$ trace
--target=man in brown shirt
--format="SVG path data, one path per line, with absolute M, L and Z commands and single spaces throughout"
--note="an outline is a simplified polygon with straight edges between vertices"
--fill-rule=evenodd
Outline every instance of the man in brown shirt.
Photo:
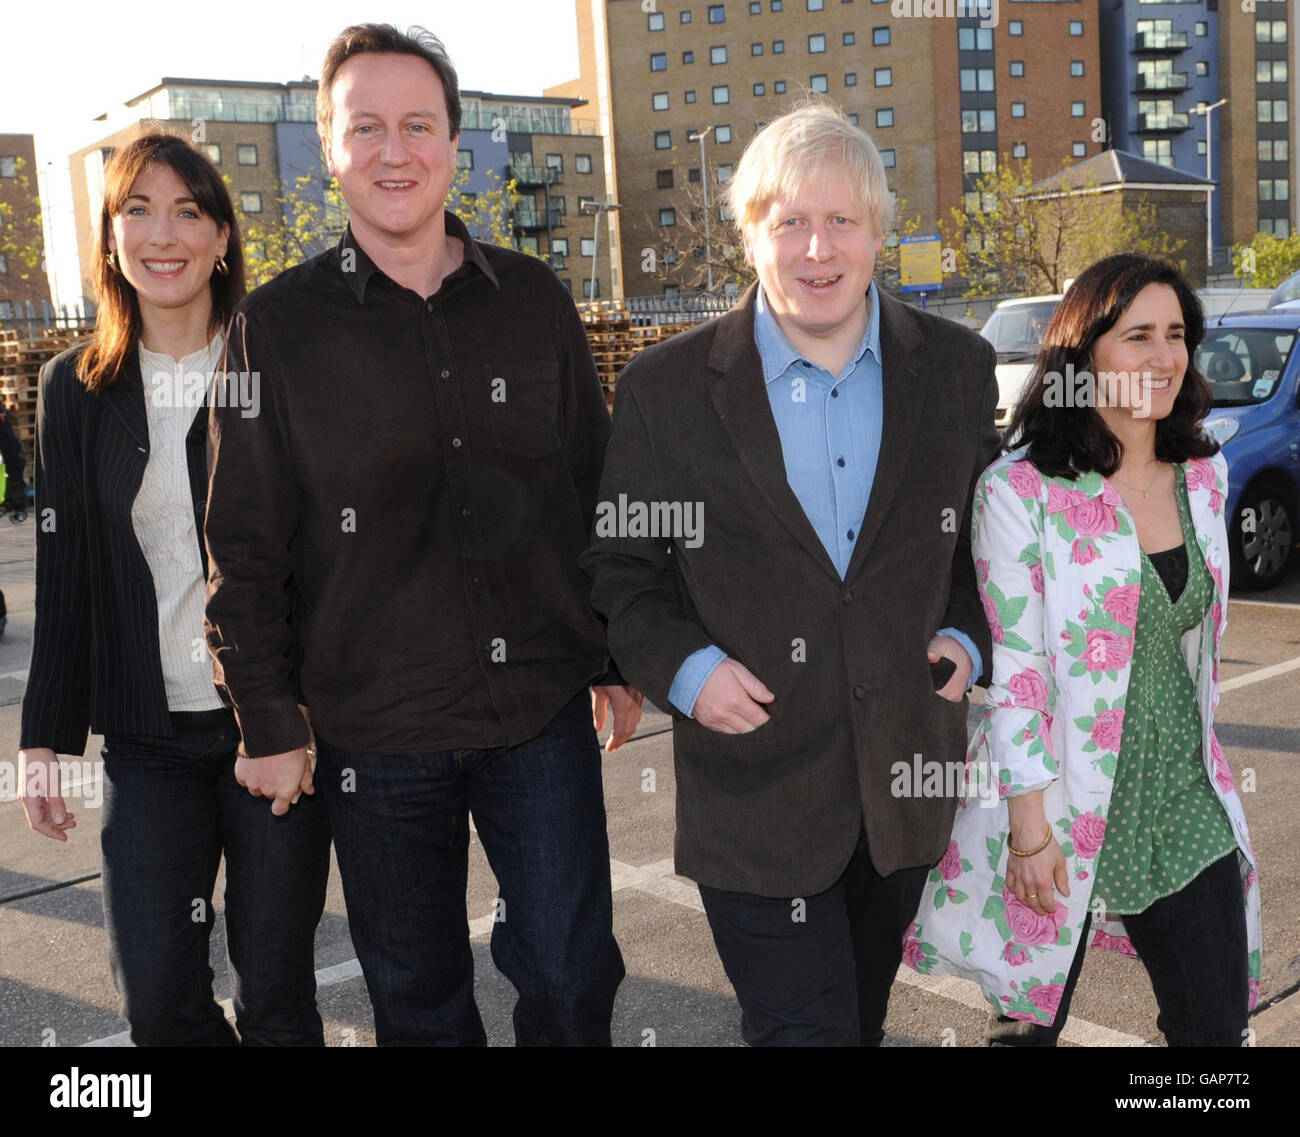
M 456 164 L 460 109 L 455 72 L 435 37 L 368 24 L 345 30 L 328 49 L 317 108 L 326 156 L 350 209 L 350 224 L 338 246 L 282 274 L 243 301 L 230 337 L 226 374 L 257 374 L 255 414 L 234 398 L 214 400 L 212 473 L 206 528 L 212 566 L 207 613 L 216 680 L 238 715 L 246 752 L 238 771 L 250 791 L 277 797 L 281 809 L 314 782 L 300 702 L 310 707 L 353 937 L 373 1001 L 380 1044 L 482 1044 L 465 911 L 469 811 L 500 885 L 493 959 L 521 993 L 514 1019 L 518 1043 L 609 1044 L 612 998 L 625 971 L 614 938 L 599 749 L 585 700 L 591 684 L 596 729 L 614 711 L 613 749 L 634 731 L 642 698 L 613 671 L 577 558 L 588 538 L 610 421 L 573 300 L 543 261 L 476 241 L 443 204 Z

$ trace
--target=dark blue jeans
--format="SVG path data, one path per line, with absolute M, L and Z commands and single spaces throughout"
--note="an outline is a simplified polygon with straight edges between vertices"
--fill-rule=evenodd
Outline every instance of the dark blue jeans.
M 1122 916 L 1126 931 L 1151 980 L 1159 1009 L 1157 1024 L 1170 1047 L 1202 1046 L 1241 1047 L 1248 1020 L 1248 956 L 1246 919 L 1236 850 L 1206 868 L 1181 891 L 1158 900 L 1139 914 Z M 989 1045 L 1054 1047 L 1067 1020 L 1070 1003 L 1082 969 L 1091 918 L 1088 914 L 1052 1027 L 991 1014 L 985 1031 Z
M 102 820 L 103 896 L 112 972 L 136 1046 L 273 1045 L 323 1045 L 322 1023 L 315 1004 L 314 933 L 323 909 L 329 868 L 328 814 L 323 802 L 305 794 L 284 818 L 271 816 L 269 799 L 252 797 L 233 777 L 239 733 L 232 713 L 223 710 L 171 713 L 174 738 L 106 735 L 104 812 Z M 223 852 L 226 860 L 225 918 L 238 1039 L 213 997 L 209 947 L 215 879 Z
M 882 877 L 873 869 L 864 828 L 848 865 L 831 889 L 805 898 L 772 898 L 698 885 L 718 953 L 742 1010 L 742 1036 L 750 1046 L 880 1046 L 890 991 L 902 957 L 904 933 L 914 917 L 930 866 L 907 868 Z
M 519 992 L 513 1018 L 517 1045 L 609 1045 L 613 999 L 626 971 L 612 931 L 612 903 L 600 752 L 585 691 L 576 697 L 533 739 L 512 747 L 377 756 L 345 750 L 318 737 L 320 760 L 316 782 L 328 803 L 352 935 L 373 1005 L 378 1045 L 484 1045 L 485 1033 L 473 995 L 473 965 L 466 912 L 469 812 L 501 890 L 491 940 L 492 959 Z

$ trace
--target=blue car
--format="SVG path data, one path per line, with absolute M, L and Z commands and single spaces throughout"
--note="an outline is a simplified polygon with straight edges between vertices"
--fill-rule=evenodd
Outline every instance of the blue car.
M 1275 308 L 1261 313 L 1230 314 L 1207 321 L 1205 339 L 1196 351 L 1195 366 L 1212 384 L 1215 405 L 1205 424 L 1222 445 L 1229 468 L 1228 523 L 1232 585 L 1245 591 L 1273 587 L 1286 573 L 1297 538 L 1298 503 L 1300 499 L 1300 351 L 1295 351 L 1300 335 L 1300 310 Z

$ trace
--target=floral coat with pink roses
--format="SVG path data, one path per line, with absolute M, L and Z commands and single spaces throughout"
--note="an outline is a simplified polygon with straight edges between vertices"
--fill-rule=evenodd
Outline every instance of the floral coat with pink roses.
M 1141 579 L 1141 557 L 1135 524 L 1114 487 L 1096 471 L 1072 481 L 1042 476 L 1020 448 L 994 462 L 981 477 L 973 505 L 972 540 L 980 591 L 993 640 L 992 676 L 984 716 L 966 752 L 966 787 L 946 854 L 930 873 L 919 911 L 904 940 L 904 961 L 921 973 L 953 973 L 976 980 L 1000 1014 L 1051 1025 L 1090 905 L 1096 859 L 1105 839 L 1106 820 L 1122 734 Z M 1183 635 L 1181 648 L 1198 691 L 1206 768 L 1237 838 L 1248 933 L 1250 1007 L 1257 1002 L 1261 962 L 1261 921 L 1255 861 L 1240 798 L 1213 729 L 1221 642 L 1226 623 L 1228 560 L 1225 515 L 1227 463 L 1220 455 L 1183 464 L 1191 515 L 1202 555 L 1214 581 L 1214 598 L 1203 622 Z M 1070 897 L 1057 896 L 1055 913 L 1039 916 L 1006 888 L 1008 813 L 1004 799 L 1039 787 L 1070 873 Z M 1089 945 L 1135 954 L 1120 919 L 1095 910 Z

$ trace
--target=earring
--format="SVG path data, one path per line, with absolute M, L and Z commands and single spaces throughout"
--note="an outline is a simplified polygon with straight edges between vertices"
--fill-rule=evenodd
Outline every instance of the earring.
M 113 248 L 106 256 L 106 260 L 112 270 L 116 272 L 120 272 L 120 268 L 117 257 L 117 251 Z
M 220 255 L 215 258 L 215 268 L 218 274 L 224 277 L 228 275 L 228 267 L 225 261 Z

